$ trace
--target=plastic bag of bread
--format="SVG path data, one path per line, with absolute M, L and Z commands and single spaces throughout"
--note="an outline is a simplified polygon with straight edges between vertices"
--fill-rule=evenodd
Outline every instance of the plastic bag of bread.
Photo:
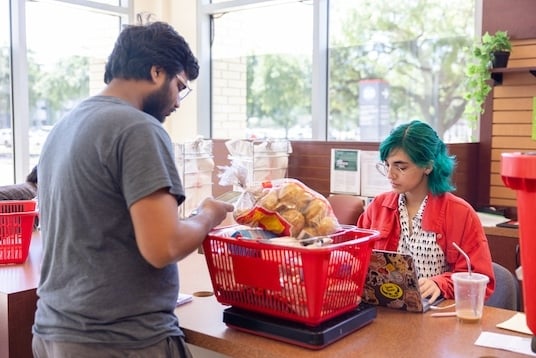
M 260 227 L 281 236 L 291 236 L 300 240 L 312 237 L 331 235 L 341 228 L 328 201 L 320 194 L 311 189 L 297 179 L 285 179 L 277 179 L 263 183 L 261 187 L 246 189 L 235 205 L 234 218 L 237 223 L 254 227 Z

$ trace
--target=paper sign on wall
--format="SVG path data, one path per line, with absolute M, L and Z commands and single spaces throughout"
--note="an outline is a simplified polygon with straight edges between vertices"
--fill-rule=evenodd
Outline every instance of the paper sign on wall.
M 388 179 L 379 173 L 376 168 L 376 164 L 379 162 L 380 156 L 379 151 L 362 151 L 360 154 L 361 176 L 361 196 L 372 197 L 384 192 L 391 191 L 392 189 Z
M 330 184 L 330 193 L 337 193 L 359 195 L 360 193 L 360 150 L 342 149 L 331 149 Z

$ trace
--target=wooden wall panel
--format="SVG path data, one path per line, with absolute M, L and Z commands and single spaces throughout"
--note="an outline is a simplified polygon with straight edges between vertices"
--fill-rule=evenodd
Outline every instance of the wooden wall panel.
M 536 84 L 536 77 L 532 76 L 527 76 L 527 72 L 523 71 L 519 72 L 512 72 L 508 73 L 508 75 L 503 77 L 503 85 L 509 86 L 510 85 L 516 85 L 520 86 L 524 85 L 528 85 L 528 86 Z
M 521 98 L 525 97 L 527 93 L 534 93 L 536 90 L 536 85 L 528 85 L 508 86 L 504 85 L 502 86 L 496 86 L 494 93 L 495 97 L 499 99 L 508 101 L 509 98 Z M 521 109 L 532 109 L 531 105 L 526 108 Z M 536 76 L 534 80 L 536 83 Z
M 482 3 L 483 10 L 482 21 L 482 33 L 487 32 L 493 33 L 498 30 L 507 30 L 510 36 L 515 39 L 532 39 L 536 38 L 536 22 L 534 22 L 530 14 L 536 13 L 536 1 L 532 0 L 484 0 Z
M 497 186 L 501 186 L 503 183 L 500 175 L 495 175 L 491 177 L 491 184 Z M 513 189 L 512 191 L 514 191 Z
M 532 121 L 532 110 L 527 110 L 525 111 L 502 111 L 493 113 L 493 125 L 497 124 L 506 123 L 510 123 L 513 121 L 520 124 L 530 124 Z
M 506 136 L 510 136 L 514 137 L 519 136 L 523 137 L 531 133 L 532 125 L 530 124 L 517 124 L 515 127 L 510 124 L 494 124 L 492 131 L 492 135 L 497 136 L 501 135 Z
M 378 143 L 338 142 L 295 141 L 291 143 L 293 151 L 289 158 L 288 177 L 296 178 L 314 190 L 326 196 L 330 194 L 330 165 L 332 148 L 341 149 L 378 150 Z M 462 144 L 449 144 L 449 152 L 457 157 L 457 167 L 452 180 L 457 188 L 455 193 L 466 200 L 472 205 L 476 205 L 477 194 L 478 174 L 479 147 L 478 143 L 466 143 Z M 213 140 L 214 161 L 216 166 L 229 166 L 228 154 L 224 140 Z M 213 195 L 217 196 L 233 188 L 218 185 L 217 169 L 213 177 Z
M 493 204 L 491 204 L 495 207 L 501 207 L 512 208 L 516 210 L 517 210 L 517 204 L 516 200 L 512 200 L 500 198 L 494 198 L 493 200 Z M 510 211 L 510 213 L 514 213 L 517 211 Z M 515 216 L 517 215 L 515 214 L 512 215 Z M 511 217 L 513 217 L 512 216 L 508 216 Z
M 536 150 L 536 141 L 531 139 L 532 125 L 533 97 L 536 97 L 536 77 L 527 70 L 523 70 L 519 72 L 504 72 L 502 85 L 495 86 L 493 92 L 491 142 L 490 187 L 490 205 L 497 206 L 507 206 L 516 207 L 516 192 L 503 184 L 500 174 L 500 166 L 501 154 L 507 152 L 523 152 Z M 513 48 L 508 66 L 509 68 L 522 67 L 529 67 L 536 68 L 536 39 L 513 40 Z
M 504 136 L 500 136 L 498 135 L 492 138 L 492 148 L 509 149 L 513 149 L 520 148 L 520 151 L 534 151 L 536 148 L 536 142 L 530 138 L 530 133 L 528 133 L 527 136 L 522 137 Z
M 513 61 L 525 60 L 527 59 L 532 60 L 536 51 L 536 41 L 532 40 L 527 40 L 523 41 L 516 41 L 516 49 L 515 53 L 511 56 Z M 509 67 L 516 67 L 515 62 Z M 518 67 L 523 67 L 522 65 Z
M 529 97 L 531 92 L 526 91 L 522 97 L 518 97 L 514 98 L 510 97 L 498 97 L 494 96 L 493 107 L 493 111 L 516 110 L 531 110 L 532 106 L 532 97 Z

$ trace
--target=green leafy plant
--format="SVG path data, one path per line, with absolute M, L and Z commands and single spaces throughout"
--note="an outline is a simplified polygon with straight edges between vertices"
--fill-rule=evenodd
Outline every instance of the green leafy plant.
M 467 79 L 466 84 L 466 90 L 464 97 L 467 101 L 465 111 L 468 118 L 477 122 L 479 115 L 484 114 L 484 109 L 483 105 L 488 95 L 492 88 L 491 74 L 490 70 L 493 66 L 497 52 L 510 52 L 512 47 L 509 35 L 506 31 L 497 31 L 493 36 L 487 32 L 483 35 L 480 43 L 475 44 L 471 50 L 472 58 L 468 63 L 466 70 Z

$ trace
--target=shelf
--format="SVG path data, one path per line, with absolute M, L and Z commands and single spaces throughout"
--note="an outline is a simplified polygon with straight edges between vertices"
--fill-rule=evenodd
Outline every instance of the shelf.
M 490 70 L 492 79 L 494 80 L 494 85 L 498 85 L 502 84 L 503 78 L 503 74 L 506 73 L 511 73 L 528 72 L 532 74 L 534 76 L 536 76 L 536 66 L 532 66 L 534 67 L 517 67 L 507 68 L 509 67 L 501 68 L 494 68 Z

